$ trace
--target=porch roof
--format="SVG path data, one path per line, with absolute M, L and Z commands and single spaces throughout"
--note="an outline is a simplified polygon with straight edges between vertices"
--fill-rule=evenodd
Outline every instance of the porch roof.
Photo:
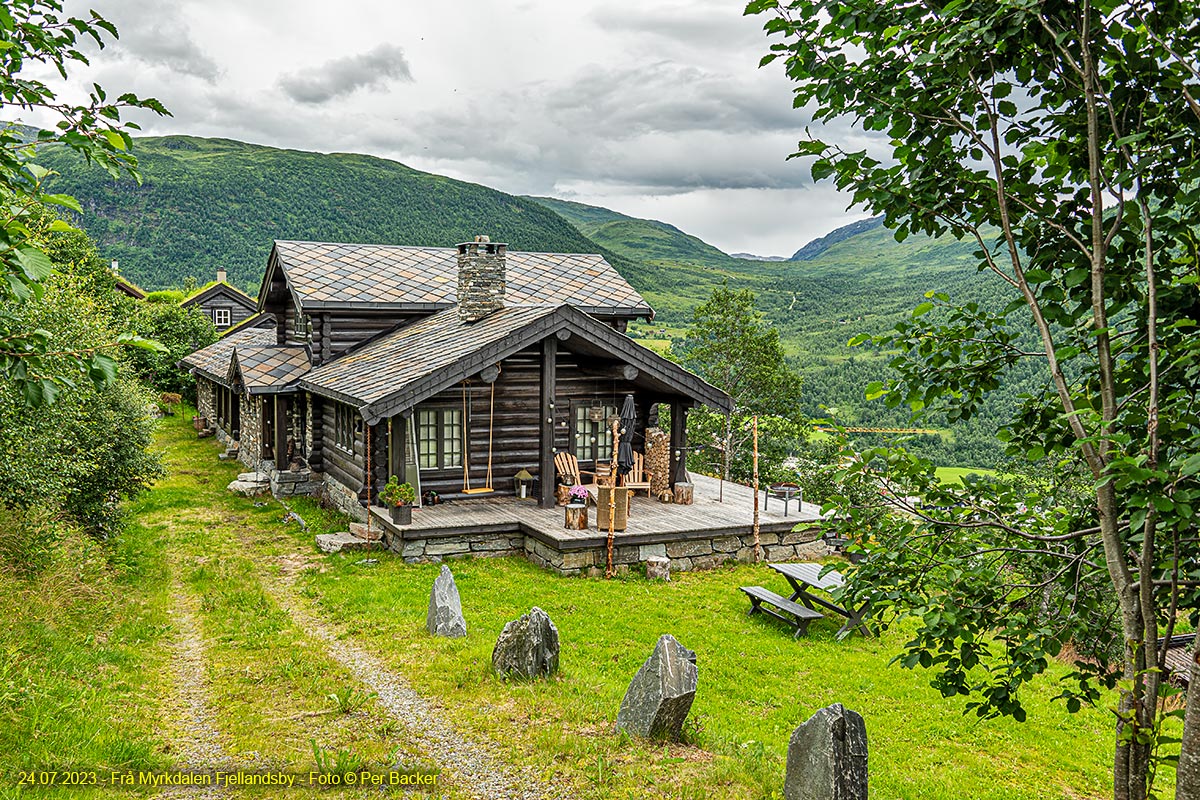
M 265 346 L 276 342 L 276 332 L 272 329 L 248 327 L 230 332 L 211 345 L 191 353 L 180 360 L 179 365 L 191 373 L 201 375 L 222 385 L 229 386 L 228 374 L 233 353 L 238 346 Z
M 474 323 L 463 322 L 456 308 L 443 311 L 364 345 L 308 373 L 298 382 L 301 388 L 356 406 L 369 425 L 406 409 L 550 335 L 558 335 L 571 349 L 591 355 L 622 361 L 637 367 L 644 379 L 667 392 L 689 398 L 723 411 L 732 405 L 728 395 L 674 363 L 640 345 L 608 325 L 568 305 L 507 306 Z
M 287 392 L 298 379 L 311 369 L 311 359 L 307 348 L 296 346 L 238 346 L 231 357 L 227 380 L 233 384 L 239 377 L 248 394 L 267 394 Z

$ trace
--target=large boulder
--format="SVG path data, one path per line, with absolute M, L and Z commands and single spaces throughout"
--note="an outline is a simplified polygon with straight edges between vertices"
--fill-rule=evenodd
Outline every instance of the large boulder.
M 789 742 L 784 790 L 785 800 L 866 800 L 868 783 L 866 730 L 862 716 L 836 703 L 818 711 L 794 731 Z
M 462 610 L 460 596 L 450 569 L 444 564 L 432 587 L 427 615 L 427 629 L 430 634 L 452 638 L 466 637 L 466 625 Z
M 557 629 L 547 614 L 535 606 L 530 612 L 506 624 L 497 641 L 493 653 L 492 661 L 495 672 L 502 677 L 516 677 L 530 680 L 554 674 L 558 670 L 559 654 L 559 638 Z
M 660 637 L 652 653 L 632 679 L 617 716 L 617 728 L 639 737 L 662 740 L 678 740 L 694 699 L 698 681 L 695 652 L 684 647 L 672 636 L 667 634 Z

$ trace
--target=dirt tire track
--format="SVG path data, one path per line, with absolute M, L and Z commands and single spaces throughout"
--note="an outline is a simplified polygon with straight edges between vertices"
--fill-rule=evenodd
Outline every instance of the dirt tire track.
M 484 800 L 534 800 L 565 799 L 573 796 L 565 788 L 546 783 L 526 770 L 514 771 L 500 764 L 481 746 L 465 739 L 448 723 L 443 720 L 435 707 L 416 692 L 405 678 L 390 669 L 372 654 L 339 638 L 335 627 L 317 617 L 295 589 L 295 577 L 309 562 L 301 557 L 280 558 L 281 578 L 277 580 L 264 577 L 263 585 L 302 631 L 324 644 L 329 655 L 361 682 L 375 692 L 380 703 L 391 717 L 404 726 L 410 739 L 420 751 L 457 779 L 460 788 Z
M 170 738 L 179 770 L 200 773 L 231 769 L 232 762 L 228 755 L 228 740 L 216 726 L 216 715 L 212 708 L 206 666 L 206 645 L 197 622 L 198 611 L 194 595 L 176 579 L 172 588 L 172 605 L 169 612 L 177 632 L 171 643 L 172 654 L 171 667 L 174 690 L 166 701 L 173 725 Z M 205 798 L 222 796 L 224 792 L 220 786 L 170 786 L 160 793 L 160 797 L 200 796 Z

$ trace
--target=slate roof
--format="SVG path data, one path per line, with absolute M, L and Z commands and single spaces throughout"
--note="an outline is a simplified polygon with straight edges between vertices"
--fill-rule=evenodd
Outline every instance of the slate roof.
M 237 304 L 249 310 L 254 310 L 258 307 L 256 301 L 237 288 L 227 283 L 217 282 L 199 290 L 180 302 L 181 307 L 187 307 L 205 302 L 216 297 L 221 297 Z
M 231 384 L 238 375 L 247 392 L 251 394 L 276 393 L 286 389 L 311 368 L 311 360 L 307 348 L 298 346 L 250 346 L 238 345 L 231 359 L 228 375 Z
M 311 371 L 302 381 L 302 387 L 343 399 L 357 406 L 365 406 L 382 399 L 416 380 L 426 377 L 536 321 L 554 313 L 555 306 L 512 306 L 498 310 L 472 324 L 463 322 L 456 307 L 437 313 L 365 345 Z
M 332 308 L 368 304 L 382 307 L 436 310 L 455 304 L 458 273 L 457 248 L 275 241 L 273 255 L 285 271 L 293 291 L 306 309 Z M 602 316 L 652 316 L 652 308 L 601 255 L 536 253 L 508 250 L 506 256 L 506 304 L 515 305 L 568 303 L 586 312 Z
M 179 363 L 181 367 L 191 372 L 200 374 L 223 385 L 228 385 L 228 374 L 232 355 L 237 346 L 267 346 L 275 343 L 277 337 L 274 329 L 247 327 L 230 333 L 211 345 L 185 356 Z
M 364 344 L 313 370 L 299 380 L 298 387 L 357 407 L 369 425 L 402 410 L 549 336 L 563 331 L 571 348 L 585 348 L 602 357 L 618 359 L 637 367 L 645 379 L 665 391 L 681 394 L 723 411 L 732 406 L 727 394 L 598 320 L 568 304 L 507 306 L 474 323 L 463 322 L 456 308 L 445 310 Z

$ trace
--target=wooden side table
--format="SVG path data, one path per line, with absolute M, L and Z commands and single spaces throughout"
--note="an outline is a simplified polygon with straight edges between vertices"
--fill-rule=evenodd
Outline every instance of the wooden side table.
M 571 530 L 587 530 L 589 526 L 589 521 L 588 506 L 585 504 L 569 504 L 565 506 L 565 519 L 564 528 Z

